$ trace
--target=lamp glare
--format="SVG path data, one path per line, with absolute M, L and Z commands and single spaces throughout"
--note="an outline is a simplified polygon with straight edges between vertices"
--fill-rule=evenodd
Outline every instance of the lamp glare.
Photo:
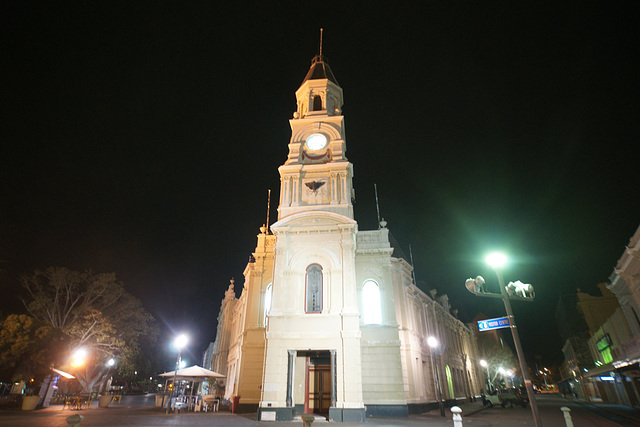
M 493 268 L 499 268 L 503 267 L 506 263 L 507 259 L 506 255 L 503 254 L 498 252 L 496 252 L 489 254 L 485 259 L 485 261 Z
M 185 334 L 182 334 L 177 337 L 176 336 L 175 345 L 178 349 L 181 349 L 187 344 L 188 338 Z

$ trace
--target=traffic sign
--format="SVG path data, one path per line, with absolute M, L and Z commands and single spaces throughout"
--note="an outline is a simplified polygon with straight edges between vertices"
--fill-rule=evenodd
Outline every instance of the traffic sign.
M 478 321 L 478 325 L 479 331 L 485 331 L 497 329 L 510 327 L 509 317 L 500 317 L 502 318 L 497 318 Z

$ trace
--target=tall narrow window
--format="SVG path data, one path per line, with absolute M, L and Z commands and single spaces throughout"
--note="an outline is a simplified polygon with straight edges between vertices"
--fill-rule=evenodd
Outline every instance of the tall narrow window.
M 449 394 L 449 396 L 451 399 L 455 398 L 455 394 L 454 389 L 452 374 L 449 365 L 446 365 L 445 368 L 447 382 Z
M 322 103 L 322 99 L 320 95 L 316 95 L 314 96 L 313 105 L 313 110 L 315 111 L 319 111 L 323 109 Z
M 264 299 L 264 313 L 263 324 L 265 328 L 267 324 L 267 317 L 269 313 L 271 307 L 272 297 L 272 286 L 273 285 L 269 284 L 265 292 Z
M 371 280 L 369 280 L 364 283 L 362 291 L 363 299 L 363 320 L 364 324 L 381 324 L 381 309 L 380 292 L 378 284 Z
M 311 264 L 306 271 L 306 304 L 305 309 L 307 313 L 318 313 L 322 311 L 322 292 L 323 282 L 322 267 L 317 264 Z

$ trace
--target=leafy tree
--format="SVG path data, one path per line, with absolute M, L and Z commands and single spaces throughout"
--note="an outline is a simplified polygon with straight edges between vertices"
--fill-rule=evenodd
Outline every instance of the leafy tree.
M 28 382 L 32 380 L 41 380 L 48 374 L 53 363 L 62 353 L 66 347 L 66 338 L 60 330 L 26 315 L 11 314 L 4 319 L 0 325 L 0 375 L 4 378 L 11 378 L 12 381 L 21 380 Z
M 69 350 L 85 349 L 84 363 L 74 362 L 70 369 L 76 375 L 85 392 L 91 392 L 107 375 L 106 363 L 111 357 L 117 360 L 118 368 L 124 370 L 131 369 L 134 358 L 138 355 L 140 339 L 155 340 L 157 329 L 153 317 L 145 311 L 140 302 L 126 291 L 122 282 L 118 281 L 114 273 L 96 274 L 90 271 L 81 273 L 65 268 L 51 267 L 43 271 L 36 271 L 31 275 L 22 277 L 22 283 L 29 296 L 22 300 L 29 313 L 37 319 L 59 329 L 70 338 Z

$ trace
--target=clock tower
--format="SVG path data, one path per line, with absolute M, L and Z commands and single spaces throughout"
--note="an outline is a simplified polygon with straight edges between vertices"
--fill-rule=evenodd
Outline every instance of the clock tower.
M 285 164 L 280 167 L 281 187 L 278 220 L 298 212 L 323 210 L 340 214 L 353 219 L 353 203 L 354 191 L 352 186 L 353 168 L 345 156 L 344 116 L 342 116 L 343 92 L 329 66 L 320 54 L 313 58 L 311 66 L 300 87 L 296 92 L 297 108 L 290 122 L 292 133 L 289 145 L 289 153 Z
M 356 246 L 357 224 L 353 217 L 353 168 L 345 156 L 344 119 L 342 115 L 343 91 L 321 54 L 313 58 L 310 68 L 296 94 L 297 108 L 290 122 L 292 132 L 286 162 L 280 167 L 281 191 L 277 222 L 270 226 L 274 239 L 272 296 L 266 322 L 264 368 L 261 398 L 258 411 L 260 419 L 291 420 L 294 414 L 319 413 L 334 421 L 362 422 L 365 418 L 361 371 L 360 317 L 356 276 Z

